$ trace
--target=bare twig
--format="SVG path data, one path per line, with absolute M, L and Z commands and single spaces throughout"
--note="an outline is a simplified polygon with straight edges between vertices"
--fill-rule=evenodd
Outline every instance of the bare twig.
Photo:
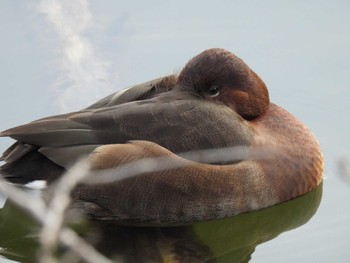
M 26 211 L 41 224 L 45 226 L 46 214 L 48 210 L 44 202 L 40 197 L 36 197 L 31 195 L 20 189 L 11 185 L 1 178 L 0 179 L 0 191 L 5 194 L 13 202 Z M 88 263 L 94 263 L 99 262 L 108 263 L 112 263 L 112 261 L 102 255 L 98 252 L 90 245 L 84 240 L 78 236 L 75 232 L 70 229 L 66 227 L 59 228 L 62 230 L 59 233 L 55 233 L 58 235 L 57 240 L 59 240 L 62 244 L 67 246 Z M 45 261 L 45 263 L 51 262 L 55 262 L 54 258 L 48 257 L 49 261 Z M 47 235 L 52 235 L 51 231 Z
M 114 167 L 110 169 L 106 169 L 89 172 L 89 176 L 84 179 L 84 183 L 93 184 L 102 184 L 117 181 L 147 173 L 155 172 L 184 167 L 192 164 L 189 162 L 185 162 L 179 159 L 176 160 L 172 157 L 165 156 L 167 157 L 158 157 L 142 159 Z M 271 158 L 276 149 L 266 146 L 259 148 L 253 150 L 246 146 L 236 146 L 232 147 L 228 147 L 215 149 L 195 151 L 191 151 L 179 154 L 182 158 L 198 162 L 205 163 L 232 162 L 250 159 L 259 160 Z
M 8 199 L 9 199 L 14 203 L 25 210 L 40 223 L 42 223 L 43 218 L 45 218 L 45 214 L 46 206 L 43 200 L 39 197 L 30 195 L 24 191 L 19 189 L 19 188 L 13 186 L 6 181 L 0 177 L 0 192 L 6 195 Z
M 40 257 L 42 262 L 44 263 L 52 261 L 53 257 L 52 252 L 56 250 L 57 244 L 57 240 L 61 231 L 63 224 L 65 212 L 68 207 L 70 203 L 70 194 L 73 189 L 83 178 L 87 174 L 89 167 L 87 160 L 81 160 L 74 165 L 58 182 L 54 189 L 54 192 L 50 201 L 47 206 L 47 211 L 40 236 L 41 245 L 41 253 Z
M 349 159 L 343 156 L 344 157 L 339 157 L 336 161 L 337 169 L 337 173 L 341 179 L 345 181 L 346 183 L 350 184 L 350 163 Z

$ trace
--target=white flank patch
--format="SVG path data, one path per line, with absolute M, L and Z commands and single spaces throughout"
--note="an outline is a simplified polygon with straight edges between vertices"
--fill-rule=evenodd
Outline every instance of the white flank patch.
M 40 190 L 46 188 L 47 184 L 46 185 L 46 181 L 42 180 L 36 180 L 31 182 L 30 182 L 25 185 L 25 187 L 35 190 Z

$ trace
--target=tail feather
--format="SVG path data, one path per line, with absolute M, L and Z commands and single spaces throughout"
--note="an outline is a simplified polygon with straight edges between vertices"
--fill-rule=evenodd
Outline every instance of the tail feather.
M 5 161 L 6 163 L 10 163 L 15 161 L 19 159 L 26 154 L 32 151 L 37 149 L 38 147 L 24 143 L 18 141 L 12 145 L 6 150 L 0 158 L 0 161 Z
M 26 154 L 19 159 L 14 162 L 6 163 L 0 167 L 0 175 L 12 183 L 25 184 L 32 181 L 39 180 L 44 180 L 49 183 L 57 179 L 61 174 L 65 172 L 65 169 L 59 166 L 51 161 L 43 155 L 35 150 Z

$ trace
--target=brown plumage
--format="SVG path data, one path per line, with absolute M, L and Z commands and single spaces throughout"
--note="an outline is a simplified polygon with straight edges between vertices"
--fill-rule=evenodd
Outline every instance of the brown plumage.
M 209 49 L 191 59 L 177 77 L 171 76 L 149 82 L 110 96 L 81 111 L 46 118 L 2 132 L 0 136 L 9 136 L 19 141 L 3 154 L 3 158 L 7 163 L 0 170 L 9 180 L 21 182 L 38 179 L 54 180 L 80 156 L 91 153 L 89 159 L 92 165 L 92 173 L 109 168 L 118 176 L 119 165 L 143 158 L 168 156 L 167 162 L 179 165 L 162 171 L 148 172 L 121 180 L 93 185 L 81 185 L 73 192 L 74 206 L 95 218 L 147 223 L 169 223 L 218 218 L 258 209 L 292 199 L 309 191 L 322 181 L 323 160 L 319 145 L 310 131 L 291 114 L 269 101 L 268 91 L 262 80 L 239 58 L 224 49 Z M 186 155 L 186 159 L 177 155 L 183 152 L 197 150 L 212 149 L 230 146 L 241 146 L 248 150 L 246 155 L 233 152 L 231 160 L 199 161 Z

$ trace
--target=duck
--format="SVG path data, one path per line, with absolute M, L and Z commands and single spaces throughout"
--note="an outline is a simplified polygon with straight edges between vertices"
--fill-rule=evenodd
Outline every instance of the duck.
M 0 136 L 13 138 L 17 141 L 3 153 L 1 160 L 6 163 L 0 167 L 0 175 L 11 182 L 23 184 L 35 180 L 45 180 L 50 184 L 62 177 L 79 158 L 86 155 L 90 166 L 88 173 L 95 183 L 80 183 L 72 192 L 72 207 L 91 218 L 135 224 L 174 224 L 222 218 L 261 209 L 293 199 L 309 192 L 321 183 L 323 172 L 323 160 L 321 148 L 314 134 L 300 121 L 286 110 L 270 101 L 268 89 L 262 79 L 241 59 L 228 50 L 217 48 L 211 48 L 190 59 L 178 75 L 171 75 L 152 80 L 112 94 L 79 111 L 47 117 L 3 131 Z M 137 175 L 118 178 L 121 167 L 142 160 L 150 160 L 163 157 L 162 162 L 171 165 L 161 169 L 139 171 Z M 113 175 L 117 180 L 102 181 L 104 170 Z M 202 158 L 201 151 L 214 151 L 211 155 L 218 158 Z M 215 149 L 226 149 L 224 156 L 216 153 Z

